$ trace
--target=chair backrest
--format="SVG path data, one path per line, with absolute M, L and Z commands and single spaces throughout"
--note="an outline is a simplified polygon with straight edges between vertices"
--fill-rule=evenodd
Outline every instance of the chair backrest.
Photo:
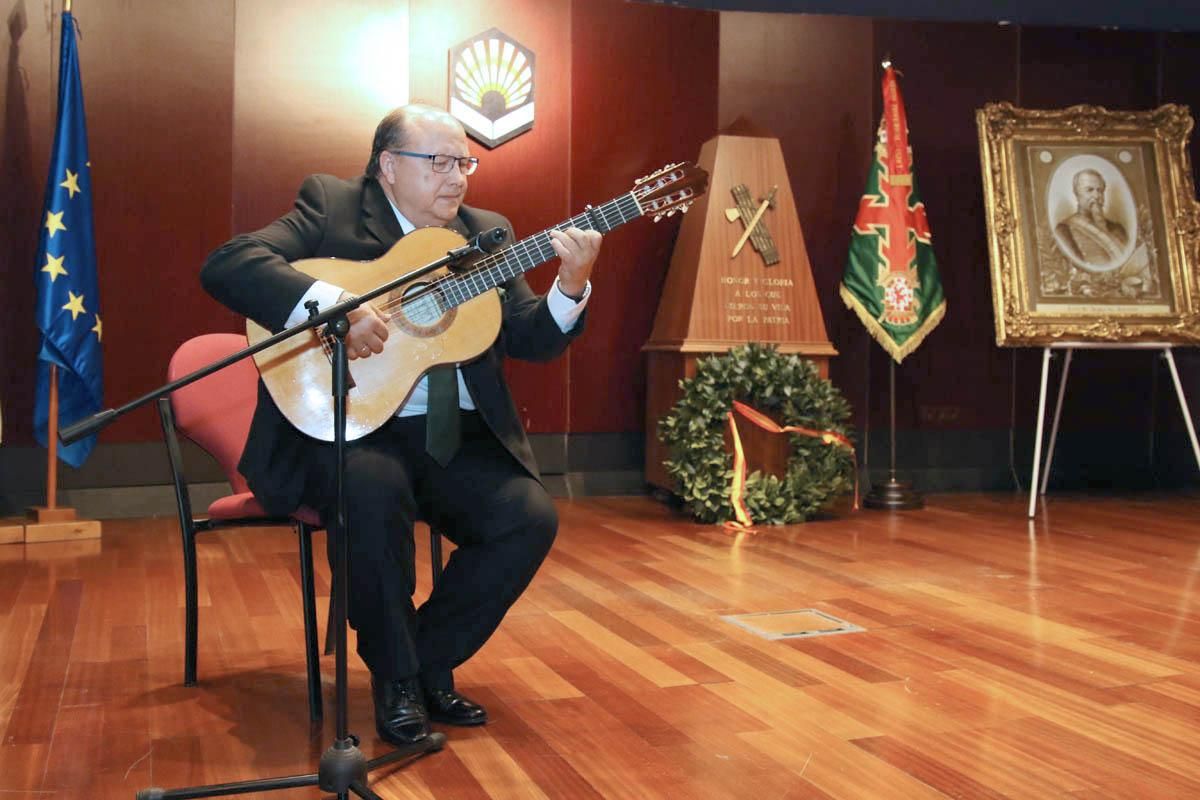
M 170 397 L 177 430 L 215 458 L 224 472 L 235 493 L 249 492 L 248 484 L 237 468 L 249 431 L 257 399 L 258 370 L 248 357 L 172 393 Z M 246 336 L 237 334 L 206 334 L 188 340 L 177 349 L 168 366 L 168 380 L 175 380 L 248 346 Z

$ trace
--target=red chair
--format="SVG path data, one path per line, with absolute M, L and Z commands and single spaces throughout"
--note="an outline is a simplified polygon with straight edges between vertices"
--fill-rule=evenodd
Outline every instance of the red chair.
M 157 401 L 172 472 L 183 542 L 186 602 L 184 683 L 188 686 L 196 685 L 198 612 L 196 534 L 225 528 L 287 525 L 295 529 L 299 538 L 301 589 L 305 629 L 309 714 L 314 721 L 323 718 L 316 617 L 311 532 L 324 526 L 315 511 L 302 507 L 289 516 L 269 516 L 253 496 L 237 468 L 248 433 L 257 398 L 258 371 L 250 359 L 244 359 L 178 390 Z M 177 431 L 212 456 L 219 464 L 231 486 L 232 493 L 213 502 L 202 517 L 194 517 L 184 472 Z M 168 367 L 168 379 L 173 381 L 248 346 L 245 336 L 235 334 L 207 334 L 188 340 L 177 349 Z

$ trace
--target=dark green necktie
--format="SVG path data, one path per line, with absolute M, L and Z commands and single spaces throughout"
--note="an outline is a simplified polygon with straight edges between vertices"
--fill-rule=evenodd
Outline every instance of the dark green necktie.
M 461 426 L 456 369 L 454 366 L 440 366 L 432 369 L 428 375 L 427 420 L 427 451 L 443 468 L 450 462 L 458 448 L 461 438 Z

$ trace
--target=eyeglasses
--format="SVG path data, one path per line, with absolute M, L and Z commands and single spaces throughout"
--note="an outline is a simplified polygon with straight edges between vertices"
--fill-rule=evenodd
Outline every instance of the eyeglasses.
M 431 154 L 400 150 L 387 150 L 392 154 L 416 158 L 428 159 L 431 163 L 432 170 L 437 173 L 449 173 L 456 162 L 460 171 L 465 176 L 469 176 L 475 172 L 479 164 L 479 159 L 475 157 L 460 157 L 444 154 Z

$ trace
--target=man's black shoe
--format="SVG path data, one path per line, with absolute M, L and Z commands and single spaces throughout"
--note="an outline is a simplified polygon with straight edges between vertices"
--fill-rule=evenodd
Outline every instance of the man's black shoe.
M 405 746 L 426 738 L 430 734 L 429 718 L 421 702 L 421 693 L 416 680 L 381 680 L 372 675 L 372 691 L 377 732 L 382 739 L 397 746 Z
M 458 692 L 451 690 L 425 690 L 425 703 L 429 718 L 433 721 L 445 724 L 460 726 L 484 725 L 488 720 L 487 712 L 483 707 Z

